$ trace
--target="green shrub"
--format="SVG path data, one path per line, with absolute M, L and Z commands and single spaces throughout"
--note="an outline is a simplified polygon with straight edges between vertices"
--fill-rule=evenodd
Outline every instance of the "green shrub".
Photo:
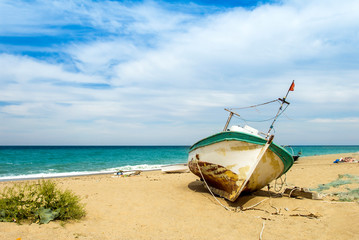
M 29 183 L 15 184 L 11 187 L 6 187 L 0 194 L 0 221 L 13 222 L 19 222 L 23 220 L 29 220 L 33 222 L 43 223 L 47 223 L 52 220 L 60 220 L 64 221 L 72 219 L 80 219 L 85 216 L 84 205 L 80 203 L 80 198 L 68 190 L 64 191 L 59 190 L 54 182 L 42 180 L 37 183 Z

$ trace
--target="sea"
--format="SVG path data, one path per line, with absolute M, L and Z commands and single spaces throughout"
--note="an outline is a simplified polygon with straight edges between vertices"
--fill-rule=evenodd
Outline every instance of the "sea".
M 30 179 L 73 176 L 108 173 L 115 173 L 119 171 L 133 171 L 137 170 L 148 171 L 161 169 L 161 166 L 187 162 L 189 146 L 0 146 L 0 181 L 4 181 Z M 359 152 L 359 145 L 351 146 L 285 146 L 289 153 L 296 155 L 300 152 L 300 156 L 309 156 L 329 154 L 337 154 L 353 152 Z

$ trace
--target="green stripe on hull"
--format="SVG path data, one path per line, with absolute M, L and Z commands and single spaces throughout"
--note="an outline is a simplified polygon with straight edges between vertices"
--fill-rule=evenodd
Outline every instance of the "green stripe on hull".
M 224 141 L 241 141 L 254 144 L 261 145 L 265 145 L 267 141 L 263 138 L 253 135 L 241 132 L 225 131 L 227 132 L 221 132 L 201 140 L 190 147 L 190 152 L 198 148 Z M 280 146 L 272 142 L 269 148 L 274 153 L 280 158 L 284 165 L 283 174 L 287 172 L 290 169 L 294 162 L 293 158 L 290 153 Z

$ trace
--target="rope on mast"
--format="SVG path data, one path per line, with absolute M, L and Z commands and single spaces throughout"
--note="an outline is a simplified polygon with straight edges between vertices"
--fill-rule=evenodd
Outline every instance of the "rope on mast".
M 277 99 L 267 102 L 259 104 L 246 107 L 236 108 L 231 108 L 228 110 L 233 110 L 231 109 L 237 110 L 250 108 L 254 108 L 260 106 L 272 103 L 273 102 L 275 102 L 279 100 L 280 99 Z
M 294 81 L 295 80 L 293 80 L 291 85 L 288 90 L 287 93 L 283 99 L 279 98 L 278 101 L 279 99 L 282 103 L 276 115 L 276 116 L 273 121 L 267 133 L 266 137 L 267 139 L 270 134 L 270 133 L 273 128 L 274 124 L 279 116 L 285 111 L 283 111 L 282 110 L 284 103 L 288 104 L 287 105 L 287 107 L 290 103 L 286 101 L 286 99 L 290 91 L 294 91 L 294 85 L 295 87 Z M 283 109 L 285 110 L 287 108 Z
M 226 108 L 224 109 L 230 113 L 224 128 L 223 131 L 226 131 L 229 124 L 233 116 L 237 117 L 242 120 L 246 122 L 246 121 L 253 122 L 263 122 L 268 121 L 273 119 L 273 121 L 266 135 L 267 139 L 269 135 L 273 128 L 274 124 L 279 116 L 286 110 L 290 103 L 286 101 L 286 97 L 287 98 L 290 91 L 294 91 L 295 84 L 293 80 L 284 98 L 279 98 L 274 100 L 259 104 L 246 107 L 236 108 Z M 280 102 L 281 104 L 276 115 L 274 117 L 264 120 L 259 121 L 247 120 L 243 118 L 237 113 L 234 110 L 246 109 L 251 108 L 256 108 L 256 107 L 272 103 L 274 102 Z M 283 109 L 283 104 L 287 104 L 287 106 Z

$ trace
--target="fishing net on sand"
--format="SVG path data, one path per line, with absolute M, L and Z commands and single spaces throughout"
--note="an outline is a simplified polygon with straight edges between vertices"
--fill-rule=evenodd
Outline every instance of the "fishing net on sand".
M 319 192 L 328 196 L 332 196 L 335 200 L 352 202 L 353 201 L 359 201 L 359 176 L 347 174 L 339 174 L 337 179 L 329 183 L 325 184 L 321 184 L 316 188 L 310 190 Z

